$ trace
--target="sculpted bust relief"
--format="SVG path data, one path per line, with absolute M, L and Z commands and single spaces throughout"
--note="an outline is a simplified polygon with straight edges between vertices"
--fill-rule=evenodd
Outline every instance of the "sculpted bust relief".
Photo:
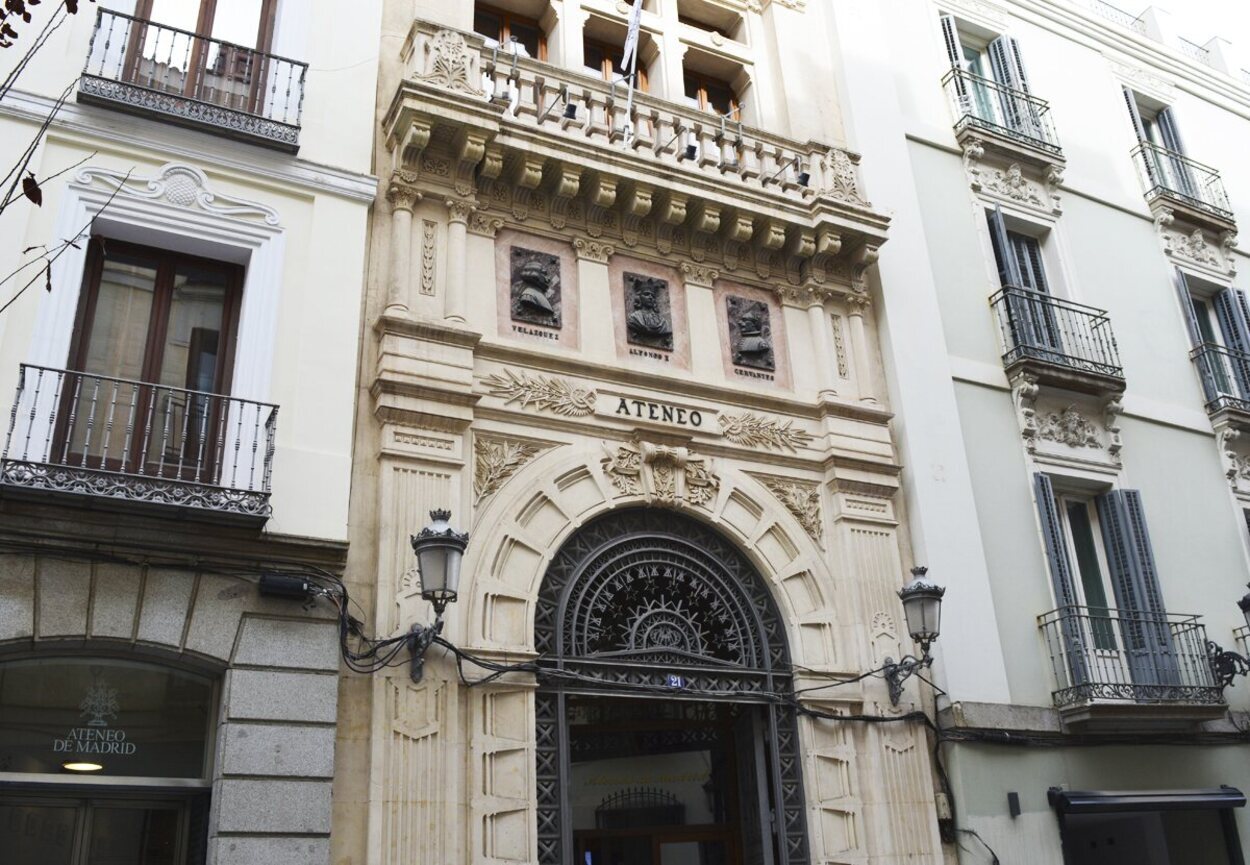
M 560 266 L 558 256 L 518 247 L 511 247 L 511 316 L 513 320 L 527 322 L 555 328 L 561 327 L 561 307 Z
M 730 295 L 726 300 L 732 359 L 735 365 L 771 371 L 775 369 L 769 310 L 764 302 Z
M 630 343 L 672 351 L 673 345 L 672 326 L 668 284 L 664 280 L 626 272 L 624 276 L 628 339 Z

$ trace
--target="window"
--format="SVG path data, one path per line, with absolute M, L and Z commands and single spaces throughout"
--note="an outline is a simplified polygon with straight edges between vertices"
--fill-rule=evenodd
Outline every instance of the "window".
M 216 685 L 206 677 L 152 664 L 97 656 L 89 658 L 41 658 L 0 663 L 0 780 L 25 785 L 21 793 L 0 793 L 0 849 L 4 849 L 6 865 L 98 865 L 123 862 L 150 865 L 186 865 L 203 861 L 209 803 L 208 782 Z M 111 785 L 109 780 L 122 778 L 128 783 Z
M 583 54 L 585 67 L 608 82 L 622 81 L 627 72 L 620 65 L 624 45 L 616 45 L 586 37 L 583 42 Z M 642 92 L 649 92 L 648 74 L 643 64 L 639 61 L 637 89 Z
M 474 22 L 473 27 L 475 32 L 504 46 L 515 40 L 526 56 L 543 61 L 547 61 L 547 49 L 545 33 L 538 21 L 477 3 L 474 10 Z
M 740 35 L 743 28 L 743 17 L 738 13 L 721 5 L 702 0 L 677 0 L 677 16 L 680 23 L 707 32 L 716 33 L 728 39 L 742 41 Z
M 136 10 L 136 17 L 152 22 L 258 51 L 267 51 L 270 46 L 277 0 L 139 0 Z
M 214 446 L 226 435 L 226 407 L 211 395 L 228 393 L 242 274 L 241 267 L 95 237 L 91 245 L 67 379 L 61 392 L 62 406 L 57 417 L 53 455 L 58 461 L 83 467 L 182 478 L 190 471 L 197 480 L 223 459 Z
M 984 122 L 1033 139 L 1046 139 L 1046 132 L 1038 107 L 1030 97 L 1030 88 L 1019 45 L 1013 37 L 1004 35 L 986 37 L 963 30 L 952 15 L 941 15 L 940 20 L 948 62 L 957 72 L 952 83 L 963 111 Z
M 686 70 L 683 77 L 685 95 L 690 104 L 696 106 L 701 110 L 717 114 L 736 121 L 741 119 L 739 102 L 732 86 L 724 81 L 694 71 Z
M 1046 275 L 1041 242 L 1038 238 L 1009 228 L 1000 207 L 986 212 L 992 247 L 1001 287 L 1005 290 L 1011 340 L 1015 346 L 1044 347 L 1063 353 L 1063 340 L 1060 320 L 1062 309 L 1049 299 L 1050 285 Z
M 1210 408 L 1222 408 L 1228 399 L 1244 402 L 1250 400 L 1250 306 L 1244 293 L 1233 287 L 1219 287 L 1189 276 L 1178 268 L 1174 272 L 1174 279 L 1205 398 Z
M 1060 497 L 1060 511 L 1073 559 L 1068 565 L 1080 577 L 1075 585 L 1079 604 L 1088 608 L 1091 629 L 1095 647 L 1102 650 L 1114 650 L 1116 645 L 1104 576 L 1107 572 L 1104 551 L 1097 540 L 1098 526 L 1096 510 L 1092 499 L 1066 495 Z

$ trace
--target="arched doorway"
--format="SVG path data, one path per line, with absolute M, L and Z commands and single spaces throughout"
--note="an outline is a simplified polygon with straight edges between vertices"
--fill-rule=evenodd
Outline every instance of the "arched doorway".
M 538 597 L 535 616 L 536 646 L 542 657 L 536 706 L 539 863 L 550 865 L 805 865 L 809 860 L 797 736 L 784 627 L 764 581 L 738 549 L 705 525 L 674 511 L 648 508 L 613 512 L 588 523 L 564 544 L 551 562 Z

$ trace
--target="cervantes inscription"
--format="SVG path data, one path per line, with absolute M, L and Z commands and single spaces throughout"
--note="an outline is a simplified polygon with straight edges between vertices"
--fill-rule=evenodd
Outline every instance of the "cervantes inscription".
M 670 351 L 673 347 L 672 317 L 668 284 L 666 280 L 626 272 L 624 276 L 625 302 L 628 311 L 627 320 L 628 341 L 633 344 Z
M 770 371 L 775 370 L 771 331 L 770 314 L 766 302 L 730 295 L 727 299 L 727 316 L 732 360 L 735 365 Z
M 520 321 L 555 328 L 561 328 L 562 301 L 559 258 L 555 255 L 513 246 L 510 251 L 511 316 L 514 321 Z

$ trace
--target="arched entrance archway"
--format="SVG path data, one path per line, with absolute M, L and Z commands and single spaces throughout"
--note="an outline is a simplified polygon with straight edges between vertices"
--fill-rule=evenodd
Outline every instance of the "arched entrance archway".
M 669 510 L 643 508 L 612 512 L 586 524 L 563 545 L 547 569 L 535 610 L 535 643 L 543 659 L 536 705 L 539 862 L 543 865 L 663 865 L 693 863 L 700 865 L 805 865 L 809 861 L 799 755 L 784 627 L 765 582 L 741 553 L 717 533 L 691 518 Z

